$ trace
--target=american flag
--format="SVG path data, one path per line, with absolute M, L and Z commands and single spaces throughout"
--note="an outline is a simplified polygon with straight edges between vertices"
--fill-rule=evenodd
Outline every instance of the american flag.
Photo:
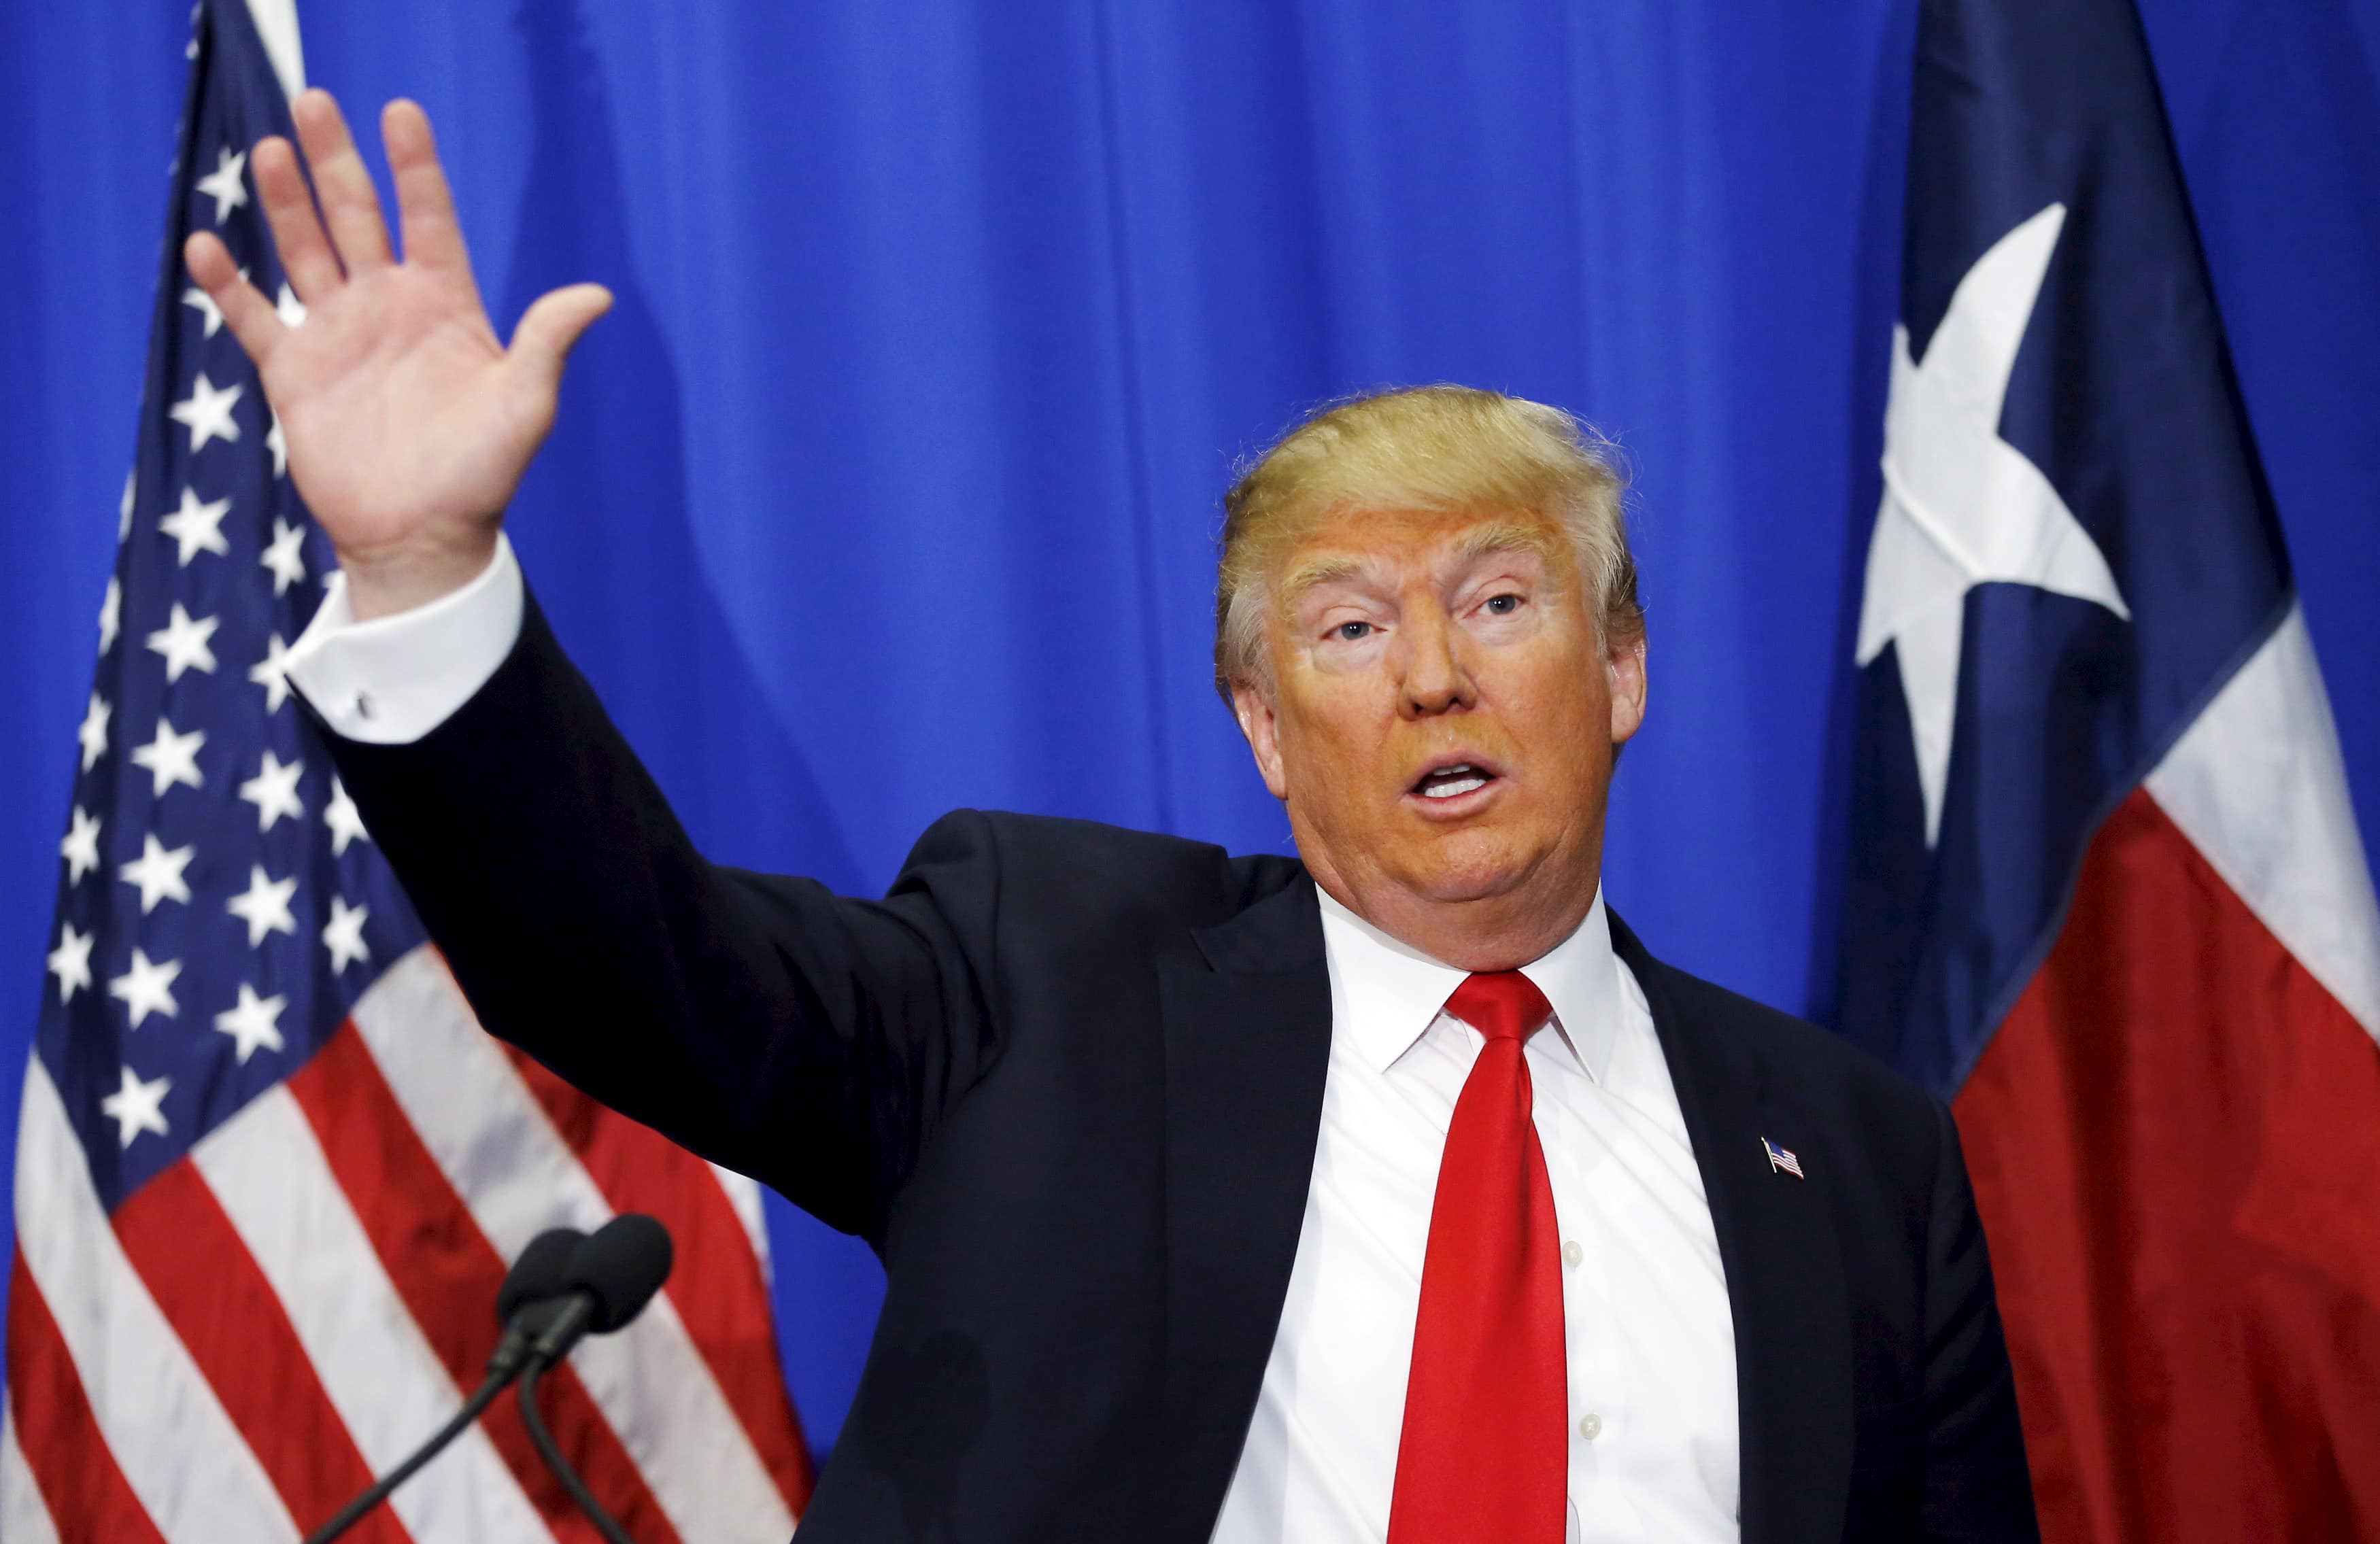
M 285 286 L 246 172 L 249 146 L 288 128 L 298 52 L 288 0 L 206 0 L 198 9 L 134 472 L 122 494 L 119 554 L 99 618 L 99 665 L 79 739 L 42 1010 L 23 1100 L 0 1456 L 0 1536 L 14 1544 L 63 1540 L 272 1540 L 301 1538 L 442 1423 L 478 1380 L 498 1333 L 492 1308 L 505 1262 L 546 1226 L 594 1227 L 619 1210 L 656 1214 L 674 1234 L 679 1265 L 664 1294 L 628 1331 L 584 1343 L 552 1382 L 549 1416 L 596 1494 L 639 1540 L 783 1539 L 809 1493 L 810 1465 L 776 1359 L 759 1192 L 579 1095 L 481 1033 L 290 694 L 283 660 L 321 596 L 331 552 L 286 479 L 283 444 L 252 368 L 178 258 L 189 232 L 212 228 L 290 320 L 303 310 Z M 384 1541 L 594 1538 L 539 1464 L 507 1401 L 354 1535 Z
M 1772 1139 L 1763 1137 L 1762 1141 L 1773 1173 L 1779 1172 L 1789 1173 L 1797 1178 L 1805 1177 L 1798 1159 L 1791 1150 L 1781 1147 Z

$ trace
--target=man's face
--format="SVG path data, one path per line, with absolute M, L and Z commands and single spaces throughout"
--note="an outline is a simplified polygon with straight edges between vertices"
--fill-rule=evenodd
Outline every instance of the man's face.
M 1357 513 L 1325 522 L 1289 554 L 1274 576 L 1268 635 L 1274 689 L 1239 688 L 1234 706 L 1269 789 L 1285 802 L 1300 852 L 1319 883 L 1368 920 L 1445 960 L 1478 970 L 1524 963 L 1572 929 L 1593 899 L 1614 748 L 1640 726 L 1645 692 L 1642 639 L 1602 647 L 1584 584 L 1560 529 L 1537 516 Z M 1530 952 L 1499 965 L 1478 963 L 1524 947 Z

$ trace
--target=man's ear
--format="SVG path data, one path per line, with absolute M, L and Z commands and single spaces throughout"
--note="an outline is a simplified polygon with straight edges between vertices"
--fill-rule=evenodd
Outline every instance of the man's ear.
M 1233 684 L 1232 708 L 1267 786 L 1276 798 L 1286 800 L 1287 787 L 1279 745 L 1277 718 L 1272 701 L 1253 684 L 1244 681 Z
M 1641 632 L 1624 644 L 1616 640 L 1608 652 L 1607 666 L 1610 693 L 1610 738 L 1615 747 L 1627 741 L 1641 728 L 1645 719 L 1647 687 L 1645 638 Z

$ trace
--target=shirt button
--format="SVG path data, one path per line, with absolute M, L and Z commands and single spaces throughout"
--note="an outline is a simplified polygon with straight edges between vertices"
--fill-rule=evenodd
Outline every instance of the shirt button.
M 359 721 L 368 721 L 373 718 L 375 711 L 375 706 L 370 697 L 367 694 L 358 692 L 356 696 L 353 706 L 354 716 Z
M 1583 1261 L 1584 1252 L 1582 1246 L 1575 1240 L 1564 1242 L 1561 1248 L 1562 1258 L 1566 1266 L 1576 1267 Z
M 1590 1413 L 1584 1416 L 1579 1422 L 1579 1430 L 1582 1437 L 1588 1441 L 1594 1441 L 1598 1437 L 1603 1428 L 1602 1418 L 1598 1414 Z

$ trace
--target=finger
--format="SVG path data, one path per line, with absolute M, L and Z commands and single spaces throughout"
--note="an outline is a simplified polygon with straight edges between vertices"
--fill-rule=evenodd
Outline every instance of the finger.
M 291 107 L 332 239 L 349 276 L 388 265 L 392 260 L 377 191 L 334 98 L 318 88 L 304 91 Z
M 385 106 L 382 119 L 382 135 L 399 204 L 405 261 L 472 284 L 468 254 L 427 115 L 418 104 L 400 98 Z
M 253 285 L 239 274 L 234 259 L 219 237 L 210 231 L 194 234 L 185 245 L 185 261 L 193 280 L 208 294 L 238 342 L 260 371 L 288 331 L 273 306 Z
M 250 159 L 258 189 L 283 268 L 298 298 L 310 304 L 343 282 L 338 262 L 298 165 L 295 151 L 286 140 L 274 136 L 258 143 Z
M 580 284 L 548 293 L 531 306 L 516 326 L 507 358 L 507 367 L 527 375 L 549 393 L 557 389 L 567 357 L 589 325 L 613 306 L 612 292 L 598 284 Z

